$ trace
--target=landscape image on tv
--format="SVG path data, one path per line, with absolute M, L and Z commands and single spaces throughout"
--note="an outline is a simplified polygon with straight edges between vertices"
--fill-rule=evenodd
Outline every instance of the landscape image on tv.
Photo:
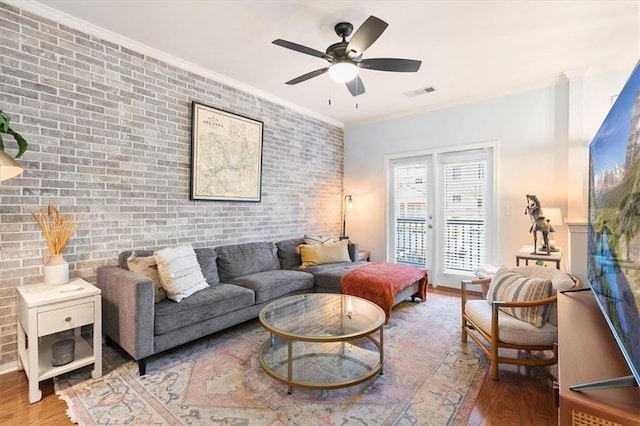
M 589 154 L 589 188 L 588 253 L 587 276 L 602 311 L 616 339 L 637 383 L 640 383 L 640 92 L 640 67 L 637 65 L 590 145 Z

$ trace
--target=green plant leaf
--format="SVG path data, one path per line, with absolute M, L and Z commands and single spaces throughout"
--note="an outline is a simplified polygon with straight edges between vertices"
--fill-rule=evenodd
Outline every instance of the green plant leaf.
M 0 110 L 0 133 L 8 133 L 9 127 L 10 118 Z
M 28 145 L 27 141 L 19 134 L 16 132 L 10 129 L 9 134 L 10 134 L 14 137 L 19 147 L 19 150 L 15 157 L 15 158 L 19 158 L 27 149 Z
M 0 133 L 9 134 L 13 136 L 18 145 L 18 152 L 14 158 L 18 158 L 22 156 L 27 149 L 28 145 L 27 141 L 18 133 L 11 129 L 10 124 L 10 117 L 0 109 Z M 4 151 L 4 145 L 1 135 L 0 138 L 0 151 Z

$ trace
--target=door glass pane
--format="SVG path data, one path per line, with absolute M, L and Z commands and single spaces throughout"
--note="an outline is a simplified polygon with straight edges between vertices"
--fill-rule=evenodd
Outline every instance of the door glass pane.
M 396 263 L 413 265 L 426 268 L 426 240 L 427 206 L 427 166 L 421 162 L 408 164 L 397 164 L 393 166 L 392 177 L 393 182 L 392 189 L 392 200 L 394 208 L 394 234 L 395 245 L 394 250 Z
M 443 199 L 444 205 L 443 272 L 447 273 L 472 272 L 479 264 L 486 263 L 486 211 L 485 207 L 486 199 L 486 159 L 468 160 L 443 161 Z

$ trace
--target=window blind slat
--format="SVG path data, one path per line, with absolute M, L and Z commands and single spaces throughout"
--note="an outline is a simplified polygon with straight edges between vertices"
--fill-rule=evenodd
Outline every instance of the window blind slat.
M 444 247 L 443 266 L 445 272 L 470 272 L 481 263 L 485 263 L 486 255 L 486 226 L 485 219 L 486 215 L 485 202 L 486 175 L 485 170 L 486 160 L 455 160 L 443 163 L 444 185 L 443 191 L 444 211 Z
M 394 245 L 395 259 L 397 263 L 413 265 L 426 268 L 426 229 L 427 203 L 427 166 L 420 162 L 394 163 L 392 170 L 391 201 L 394 211 Z

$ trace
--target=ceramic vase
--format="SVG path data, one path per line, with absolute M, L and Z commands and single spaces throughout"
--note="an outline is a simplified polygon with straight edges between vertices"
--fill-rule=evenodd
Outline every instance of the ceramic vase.
M 69 281 L 69 265 L 65 260 L 62 255 L 48 255 L 43 257 L 44 271 L 44 281 L 45 285 L 53 285 L 64 284 Z

